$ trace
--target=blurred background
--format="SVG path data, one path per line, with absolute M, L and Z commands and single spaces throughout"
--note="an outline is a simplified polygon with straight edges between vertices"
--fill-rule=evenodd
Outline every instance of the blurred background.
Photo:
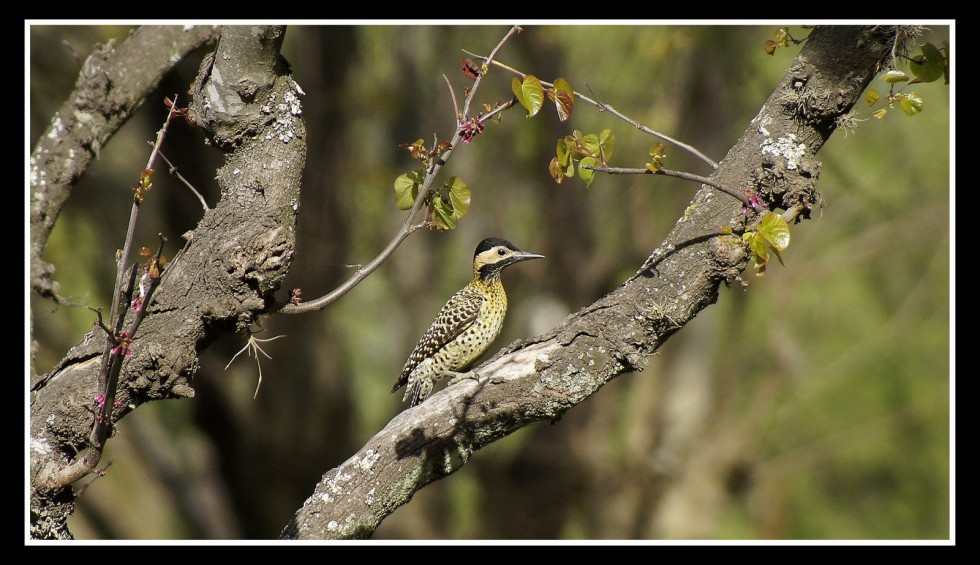
M 746 287 L 723 288 L 718 302 L 667 342 L 645 371 L 616 379 L 555 424 L 533 425 L 480 451 L 459 472 L 426 488 L 382 523 L 373 539 L 947 539 L 950 535 L 950 212 L 949 89 L 940 82 L 914 86 L 925 102 L 922 114 L 910 118 L 897 109 L 878 121 L 861 102 L 856 131 L 835 133 L 817 156 L 823 164 L 819 186 L 827 202 L 821 217 L 793 228 L 785 267 L 773 264 L 764 279 L 745 272 Z M 473 247 L 486 236 L 500 236 L 548 258 L 509 270 L 504 277 L 512 307 L 497 347 L 544 331 L 621 284 L 661 241 L 697 190 L 692 182 L 643 176 L 600 176 L 588 190 L 577 177 L 555 185 L 546 168 L 560 136 L 609 128 L 616 134 L 615 166 L 643 167 L 654 139 L 581 102 L 563 125 L 549 108 L 531 120 L 517 107 L 454 154 L 443 176 L 460 175 L 473 191 L 471 210 L 454 232 L 416 231 L 382 267 L 335 305 L 316 314 L 266 318 L 259 338 L 287 336 L 264 345 L 262 389 L 253 401 L 258 374 L 254 360 L 241 356 L 225 370 L 245 336 L 224 336 L 201 356 L 194 399 L 147 404 L 123 420 L 102 461 L 110 464 L 106 477 L 83 480 L 71 529 L 78 539 L 276 538 L 323 473 L 344 461 L 404 407 L 390 388 L 414 344 L 448 296 L 469 280 Z M 398 144 L 451 137 L 455 119 L 444 73 L 462 101 L 461 48 L 485 55 L 508 30 L 502 26 L 296 26 L 288 28 L 283 52 L 302 88 L 309 147 L 295 259 L 283 290 L 299 286 L 308 299 L 327 293 L 382 249 L 405 219 L 394 205 L 393 180 L 416 164 Z M 777 26 L 530 26 L 506 45 L 498 60 L 549 81 L 559 76 L 646 125 L 687 142 L 719 161 L 747 126 L 799 50 L 794 47 L 763 53 Z M 108 144 L 72 193 L 46 248 L 63 295 L 87 306 L 107 305 L 113 278 L 113 253 L 124 239 L 131 192 L 166 113 L 163 96 L 186 95 L 204 50 L 191 54 Z M 125 38 L 130 28 L 118 26 L 32 26 L 30 34 L 30 150 L 72 88 L 81 64 L 96 42 Z M 143 208 L 137 243 L 162 232 L 174 241 L 202 216 L 196 197 L 161 169 Z M 35 339 L 41 344 L 31 371 L 46 373 L 91 326 L 92 312 L 31 299 Z M 175 122 L 163 150 L 213 206 L 218 197 L 214 176 L 221 159 L 194 128 Z M 477 103 L 509 100 L 511 75 L 495 68 L 481 87 Z M 705 166 L 668 146 L 668 166 L 707 175 Z M 935 25 L 920 41 L 948 41 L 949 28 Z

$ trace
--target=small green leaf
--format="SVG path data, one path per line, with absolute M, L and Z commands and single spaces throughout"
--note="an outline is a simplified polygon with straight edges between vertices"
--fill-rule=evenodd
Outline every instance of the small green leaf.
M 591 167 L 596 165 L 596 159 L 592 157 L 583 157 L 579 163 L 579 174 L 588 187 L 591 185 L 594 178 L 595 172 L 591 169 L 583 168 L 583 166 Z
M 586 156 L 599 157 L 599 137 L 595 134 L 587 134 L 582 137 L 580 142 Z
M 418 196 L 418 189 L 421 177 L 421 171 L 411 171 L 413 172 L 403 174 L 396 178 L 394 185 L 396 204 L 397 209 L 408 210 L 413 206 L 415 198 Z
M 910 69 L 917 78 L 912 82 L 920 82 L 924 83 L 933 82 L 943 76 L 947 66 L 947 62 L 937 47 L 931 43 L 926 43 L 920 47 L 921 51 L 921 55 L 915 57 L 910 64 Z
M 467 185 L 460 178 L 453 176 L 448 181 L 447 186 L 449 194 L 449 199 L 452 206 L 452 213 L 456 219 L 460 219 L 467 213 L 470 206 L 471 198 L 471 192 Z
M 755 257 L 756 263 L 764 263 L 768 261 L 768 252 L 765 241 L 757 232 L 751 231 L 743 234 L 743 240 L 749 245 L 750 249 Z
M 761 217 L 757 227 L 757 231 L 768 244 L 777 251 L 783 251 L 788 247 L 790 240 L 790 232 L 789 227 L 786 221 L 780 214 L 773 212 L 768 212 Z
M 615 147 L 616 141 L 614 133 L 609 129 L 605 129 L 598 135 L 599 145 L 599 153 L 602 163 L 606 165 L 610 161 Z
M 722 235 L 728 235 L 733 234 L 733 230 L 732 226 L 726 224 L 726 225 L 722 226 L 718 233 Z
M 900 106 L 905 113 L 910 116 L 913 116 L 921 112 L 923 108 L 923 101 L 921 97 L 913 92 L 910 93 L 899 95 L 899 102 Z
M 559 119 L 562 122 L 566 121 L 571 115 L 574 107 L 574 92 L 566 79 L 560 77 L 554 80 L 553 89 L 548 92 L 555 103 Z
M 869 88 L 865 96 L 865 100 L 866 100 L 869 106 L 873 105 L 879 100 L 881 96 L 879 92 L 873 88 Z
M 747 232 L 743 234 L 743 239 L 748 245 L 753 255 L 754 265 L 758 272 L 755 275 L 764 277 L 766 265 L 768 261 L 768 253 L 765 241 L 755 232 Z
M 527 117 L 533 116 L 543 107 L 544 91 L 539 79 L 532 75 L 526 75 L 522 83 L 515 77 L 512 81 L 512 90 L 520 103 L 527 111 Z
M 455 229 L 457 224 L 456 219 L 442 197 L 434 198 L 431 206 L 433 213 L 433 223 L 438 229 L 445 230 Z
M 558 140 L 556 150 L 558 166 L 565 167 L 570 163 L 570 151 L 567 142 L 567 136 L 566 138 Z
M 885 72 L 882 79 L 890 84 L 894 84 L 900 82 L 904 82 L 909 80 L 907 74 L 900 70 L 890 70 Z
M 872 115 L 877 119 L 882 119 L 887 112 L 887 109 L 883 108 L 881 108 L 873 113 Z

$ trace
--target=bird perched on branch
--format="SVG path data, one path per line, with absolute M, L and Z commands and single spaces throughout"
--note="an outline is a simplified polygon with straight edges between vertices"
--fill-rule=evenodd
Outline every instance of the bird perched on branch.
M 500 238 L 487 238 L 480 242 L 474 253 L 472 279 L 467 285 L 453 295 L 440 311 L 428 330 L 424 333 L 408 358 L 391 392 L 407 385 L 403 401 L 411 399 L 411 407 L 425 400 L 432 390 L 435 381 L 446 376 L 453 376 L 450 385 L 472 375 L 461 371 L 467 368 L 487 349 L 500 333 L 507 309 L 507 298 L 501 280 L 501 272 L 505 267 L 524 260 L 543 258 L 543 255 L 521 251 L 510 242 Z

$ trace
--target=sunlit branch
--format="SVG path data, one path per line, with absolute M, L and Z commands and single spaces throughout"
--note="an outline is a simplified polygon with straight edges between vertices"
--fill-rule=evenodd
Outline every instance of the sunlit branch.
M 693 146 L 675 139 L 660 132 L 654 130 L 619 112 L 609 105 L 587 96 L 577 91 L 573 91 L 574 95 L 578 98 L 597 107 L 601 111 L 607 112 L 628 123 L 643 132 L 658 138 L 684 150 L 688 152 L 704 162 L 714 169 L 718 169 L 718 164 Z M 464 53 L 483 60 L 489 64 L 493 64 L 517 75 L 523 79 L 526 74 L 503 63 L 464 50 Z M 542 86 L 552 88 L 553 84 L 545 81 L 541 81 Z

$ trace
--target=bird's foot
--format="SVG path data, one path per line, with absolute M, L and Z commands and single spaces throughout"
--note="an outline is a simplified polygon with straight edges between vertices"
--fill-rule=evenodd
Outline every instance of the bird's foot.
M 447 386 L 451 386 L 460 382 L 467 379 L 479 380 L 480 376 L 476 371 L 469 371 L 465 372 L 453 372 L 447 373 L 454 377 L 448 382 Z

